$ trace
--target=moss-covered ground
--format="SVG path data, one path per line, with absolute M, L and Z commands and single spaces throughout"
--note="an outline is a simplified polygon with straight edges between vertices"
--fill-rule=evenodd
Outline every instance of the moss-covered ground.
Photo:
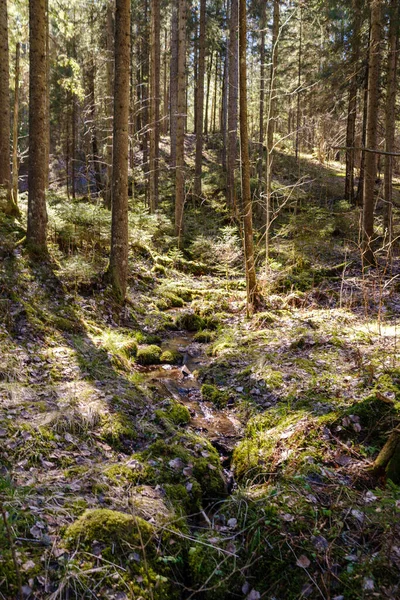
M 95 202 L 71 201 L 52 192 L 49 198 L 50 260 L 32 264 L 22 242 L 24 228 L 0 214 L 0 509 L 0 596 L 12 600 L 22 590 L 24 597 L 43 599 L 126 599 L 235 598 L 293 600 L 300 598 L 347 599 L 400 598 L 400 483 L 393 470 L 374 478 L 369 467 L 400 420 L 400 372 L 397 319 L 400 302 L 397 257 L 390 268 L 381 253 L 378 267 L 363 275 L 357 248 L 358 212 L 339 200 L 342 181 L 336 169 L 320 168 L 303 158 L 302 170 L 309 169 L 313 184 L 300 190 L 276 222 L 268 271 L 264 273 L 261 236 L 257 247 L 264 306 L 259 313 L 247 319 L 240 241 L 221 204 L 209 191 L 216 186 L 214 171 L 205 169 L 206 204 L 189 206 L 184 250 L 177 250 L 169 218 L 149 215 L 140 203 L 130 211 L 130 273 L 127 303 L 120 307 L 101 278 L 107 263 L 110 214 Z M 290 157 L 280 156 L 275 167 L 284 180 L 292 169 Z M 237 423 L 229 441 L 226 423 Z M 178 381 L 168 386 L 168 373 Z M 217 432 L 219 418 L 226 428 Z M 168 214 L 168 187 L 164 181 Z

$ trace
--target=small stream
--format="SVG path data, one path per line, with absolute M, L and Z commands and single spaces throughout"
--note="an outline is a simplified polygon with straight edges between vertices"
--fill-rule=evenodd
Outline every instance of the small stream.
M 162 396 L 171 397 L 185 405 L 189 410 L 192 418 L 189 426 L 197 433 L 207 438 L 220 453 L 222 464 L 228 467 L 233 449 L 236 443 L 241 436 L 242 425 L 235 415 L 235 410 L 232 406 L 221 410 L 217 409 L 212 403 L 203 401 L 200 390 L 201 385 L 194 373 L 200 368 L 208 364 L 210 360 L 205 354 L 206 345 L 198 343 L 193 341 L 193 333 L 179 331 L 170 333 L 164 340 L 161 346 L 163 350 L 179 351 L 183 357 L 183 365 L 177 366 L 164 364 L 150 367 L 146 369 L 148 383 L 157 389 Z

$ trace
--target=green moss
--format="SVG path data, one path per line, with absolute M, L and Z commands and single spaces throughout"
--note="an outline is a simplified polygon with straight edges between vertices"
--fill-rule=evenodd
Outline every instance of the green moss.
M 134 358 L 137 356 L 138 348 L 136 341 L 134 339 L 130 339 L 121 345 L 121 351 L 129 358 Z
M 161 364 L 162 363 L 173 364 L 180 364 L 182 360 L 182 355 L 178 351 L 170 350 L 166 350 L 161 354 L 160 359 Z
M 138 350 L 136 360 L 139 364 L 144 365 L 148 365 L 159 364 L 162 351 L 160 347 L 153 344 L 153 345 L 146 346 L 142 347 Z
M 196 481 L 194 486 L 192 483 L 190 494 L 185 485 L 181 484 L 165 484 L 164 489 L 167 496 L 172 505 L 179 515 L 189 515 L 194 512 L 198 511 L 201 505 L 201 489 L 198 483 Z
M 82 324 L 79 320 L 74 320 L 60 316 L 55 315 L 52 316 L 50 321 L 53 326 L 61 331 L 71 333 L 79 333 L 82 329 Z
M 191 586 L 197 589 L 202 589 L 206 580 L 207 584 L 206 589 L 201 596 L 206 600 L 218 600 L 236 595 L 240 598 L 240 592 L 244 579 L 237 571 L 237 559 L 228 555 L 217 547 L 214 542 L 210 542 L 207 535 L 197 537 L 189 549 L 188 558 L 189 575 L 191 582 Z
M 170 291 L 166 290 L 162 292 L 161 298 L 156 302 L 157 306 L 161 309 L 158 303 L 163 303 L 166 309 L 177 307 L 179 308 L 184 306 L 184 300 L 180 296 Z
M 122 413 L 110 413 L 103 416 L 100 426 L 100 432 L 102 439 L 108 443 L 109 445 L 118 450 L 124 450 L 131 442 L 137 438 L 137 433 L 130 419 Z
M 86 547 L 95 541 L 106 543 L 108 545 L 118 544 L 120 547 L 126 544 L 133 545 L 139 547 L 148 542 L 154 533 L 153 528 L 145 521 L 139 517 L 135 517 L 121 512 L 108 509 L 89 509 L 84 512 L 75 522 L 68 526 L 65 532 L 64 537 L 69 547 L 73 547 L 77 545 L 82 545 Z
M 218 453 L 209 442 L 202 437 L 186 433 L 179 433 L 166 440 L 158 440 L 137 457 L 139 461 L 150 460 L 155 462 L 149 475 L 148 482 L 163 485 L 167 483 L 176 484 L 187 482 L 192 484 L 192 489 L 189 493 L 192 498 L 198 496 L 200 487 L 202 499 L 221 497 L 226 492 L 224 479 Z
M 134 460 L 130 460 L 129 463 L 120 463 L 109 466 L 104 471 L 104 475 L 112 482 L 118 485 L 135 484 L 146 480 L 149 475 L 150 469 L 148 464 Z
M 175 323 L 178 329 L 190 331 L 199 331 L 206 328 L 206 321 L 198 315 L 192 312 L 184 312 L 179 315 L 176 319 Z
M 211 402 L 219 408 L 224 408 L 229 400 L 229 396 L 228 392 L 219 390 L 217 387 L 211 384 L 203 384 L 201 388 L 201 392 L 203 400 Z
M 169 408 L 164 410 L 160 410 L 156 411 L 156 416 L 161 420 L 166 419 L 176 425 L 184 425 L 190 422 L 191 418 L 190 413 L 187 407 L 174 400 L 170 404 Z
M 215 338 L 215 332 L 204 329 L 206 330 L 199 331 L 194 335 L 193 339 L 195 342 L 204 343 L 208 343 L 214 340 Z

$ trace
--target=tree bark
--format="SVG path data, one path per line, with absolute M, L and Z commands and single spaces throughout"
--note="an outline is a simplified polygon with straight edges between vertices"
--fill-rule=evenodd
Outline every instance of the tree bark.
M 359 0 L 353 0 L 353 24 L 352 47 L 352 58 L 351 56 L 353 71 L 350 83 L 348 101 L 348 111 L 346 137 L 346 145 L 348 148 L 346 152 L 345 197 L 353 205 L 355 201 L 354 192 L 354 180 L 355 152 L 353 148 L 355 144 L 355 134 L 356 128 L 357 106 L 358 76 L 360 48 L 360 30 L 362 22 L 362 12 Z
M 2 189 L 8 202 L 10 194 L 10 110 L 9 87 L 9 57 L 8 34 L 7 0 L 1 0 L 0 5 L 0 190 Z
M 176 164 L 176 146 L 177 124 L 177 108 L 178 86 L 178 0 L 172 0 L 171 31 L 171 48 L 170 71 L 170 163 L 172 168 L 175 168 Z
M 127 283 L 128 267 L 128 178 L 129 124 L 130 84 L 130 0 L 116 0 L 115 56 L 114 103 L 113 150 L 113 169 L 112 180 L 113 181 L 111 247 L 109 273 L 110 280 L 117 298 L 122 301 L 125 299 Z
M 265 44 L 266 22 L 266 2 L 262 1 L 260 23 L 261 34 L 260 41 L 260 79 L 259 102 L 259 136 L 258 143 L 259 141 L 258 173 L 258 185 L 260 192 L 262 188 L 264 153 L 264 116 L 265 94 Z
M 278 42 L 280 22 L 280 17 L 279 0 L 274 0 L 273 21 L 272 44 L 272 55 L 270 79 L 267 121 L 267 133 L 266 172 L 266 249 L 266 267 L 268 270 L 271 214 L 272 171 L 274 143 L 274 138 L 276 115 L 276 94 L 275 87 L 276 73 L 278 65 Z M 299 67 L 299 75 L 300 73 L 300 65 Z
M 154 213 L 158 207 L 159 197 L 159 149 L 160 127 L 160 22 L 160 0 L 152 0 L 151 9 L 151 51 L 150 74 L 150 146 L 149 179 L 149 202 L 150 212 Z
M 107 118 L 106 123 L 106 179 L 104 195 L 104 200 L 106 208 L 111 209 L 112 195 L 112 162 L 113 158 L 112 135 L 113 105 L 112 99 L 113 93 L 114 65 L 113 57 L 114 47 L 114 16 L 113 3 L 110 1 L 107 6 L 107 36 L 106 40 L 107 56 L 106 72 L 107 76 L 106 82 L 107 88 L 106 113 Z
M 210 89 L 212 72 L 213 58 L 214 54 L 212 50 L 209 56 L 207 75 L 207 86 L 205 104 L 204 130 L 204 135 L 207 136 L 208 134 L 208 125 L 209 105 Z
M 252 220 L 252 208 L 250 184 L 249 142 L 248 135 L 247 94 L 247 67 L 246 62 L 247 40 L 246 13 L 246 0 L 239 0 L 239 76 L 240 98 L 240 138 L 242 170 L 242 190 L 244 233 L 244 247 L 247 293 L 248 312 L 252 312 L 257 309 L 259 302 L 254 257 L 253 229 Z
M 398 0 L 391 0 L 390 11 L 390 20 L 388 41 L 389 45 L 388 52 L 388 64 L 387 87 L 386 105 L 385 114 L 385 152 L 394 152 L 395 132 L 396 85 L 397 83 L 397 68 L 399 44 L 399 5 Z M 393 160 L 392 156 L 386 154 L 384 168 L 384 197 L 385 201 L 384 212 L 384 229 L 389 249 L 389 254 L 391 254 L 391 245 L 393 237 L 392 209 L 393 205 L 392 192 Z
M 237 154 L 238 98 L 238 85 L 239 81 L 238 68 L 238 0 L 231 0 L 229 32 L 228 59 L 228 119 L 227 162 L 227 204 L 234 215 L 237 211 L 237 201 L 236 194 L 235 173 Z
M 368 76 L 369 70 L 368 57 L 367 62 L 365 70 L 364 80 L 363 99 L 363 112 L 362 129 L 361 142 L 362 148 L 365 148 L 366 142 L 367 113 L 368 105 Z M 365 165 L 365 151 L 362 150 L 360 160 L 359 179 L 357 188 L 356 199 L 356 206 L 363 206 L 364 183 Z M 368 44 L 368 56 L 369 58 L 369 42 Z
M 179 0 L 178 21 L 178 72 L 177 77 L 178 81 L 177 100 L 176 131 L 176 173 L 175 196 L 175 234 L 177 237 L 179 246 L 183 232 L 183 219 L 185 196 L 184 157 L 184 143 L 186 95 L 185 93 L 186 73 L 186 21 L 187 17 L 186 8 L 186 0 Z
M 367 125 L 366 144 L 368 148 L 376 148 L 377 144 L 378 111 L 379 107 L 379 89 L 381 38 L 382 0 L 371 0 L 371 38 L 369 58 L 368 91 Z M 365 174 L 363 204 L 363 241 L 362 248 L 364 265 L 374 263 L 374 256 L 372 246 L 374 234 L 374 195 L 376 172 L 376 153 L 366 153 L 365 160 Z
M 205 60 L 206 17 L 206 0 L 200 0 L 200 23 L 199 58 L 197 88 L 196 119 L 196 148 L 195 171 L 194 195 L 201 198 L 202 188 L 202 167 L 203 135 L 204 92 Z
M 92 157 L 92 161 L 95 179 L 96 193 L 100 194 L 102 190 L 102 181 L 100 161 L 97 133 L 96 115 L 95 92 L 96 62 L 96 60 L 93 52 L 90 58 L 88 76 L 89 107 L 90 129 L 90 136 Z M 93 26 L 93 20 L 92 22 L 92 28 Z
M 27 244 L 32 254 L 42 254 L 47 252 L 46 238 L 47 228 L 47 213 L 45 196 L 47 172 L 47 163 L 46 138 L 48 129 L 46 105 L 47 87 L 46 42 L 46 0 L 29 0 L 29 37 L 30 41 L 29 62 L 30 69 L 29 86 L 29 158 L 28 181 L 28 203 Z
M 13 118 L 13 137 L 12 160 L 12 180 L 11 193 L 9 203 L 9 210 L 13 215 L 17 216 L 19 215 L 18 202 L 18 143 L 19 119 L 20 71 L 20 42 L 17 42 L 16 46 L 15 69 L 14 97 Z
M 297 97 L 296 128 L 295 145 L 295 156 L 297 161 L 299 157 L 300 147 L 300 124 L 301 120 L 300 97 L 301 87 L 302 69 L 302 65 L 303 29 L 303 7 L 304 6 L 300 5 L 300 13 L 299 36 L 298 63 Z

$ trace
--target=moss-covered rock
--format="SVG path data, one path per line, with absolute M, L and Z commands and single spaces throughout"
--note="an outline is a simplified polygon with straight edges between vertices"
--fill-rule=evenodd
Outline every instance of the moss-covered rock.
M 144 346 L 138 349 L 136 358 L 136 362 L 142 365 L 148 365 L 159 364 L 162 351 L 160 347 L 153 344 L 154 345 Z
M 167 440 L 161 439 L 156 441 L 146 450 L 135 457 L 141 462 L 146 461 L 152 465 L 148 477 L 148 483 L 164 485 L 165 484 L 184 484 L 187 488 L 193 505 L 197 505 L 199 496 L 204 500 L 224 496 L 227 491 L 218 453 L 212 445 L 202 437 L 187 433 L 178 433 Z
M 190 311 L 179 314 L 176 319 L 175 323 L 178 329 L 190 331 L 200 331 L 206 327 L 206 321 L 201 317 L 195 313 Z
M 201 392 L 203 400 L 211 402 L 219 408 L 225 407 L 229 400 L 229 393 L 225 391 L 220 390 L 215 386 L 211 384 L 203 384 L 201 388 Z
M 170 403 L 169 407 L 163 410 L 157 410 L 156 413 L 157 418 L 164 422 L 165 419 L 176 425 L 184 425 L 189 423 L 191 418 L 190 413 L 187 407 L 180 403 L 174 400 L 173 399 Z
M 161 363 L 174 364 L 180 364 L 182 360 L 182 355 L 178 351 L 170 350 L 166 350 L 164 351 L 163 351 L 160 357 L 160 361 Z
M 151 525 L 139 517 L 132 516 L 121 512 L 108 509 L 89 509 L 84 512 L 76 521 L 67 527 L 64 536 L 69 547 L 79 544 L 86 545 L 96 541 L 111 544 L 116 543 L 120 545 L 127 543 L 137 546 L 141 545 L 141 538 L 143 543 L 147 543 L 151 537 L 154 531 Z

